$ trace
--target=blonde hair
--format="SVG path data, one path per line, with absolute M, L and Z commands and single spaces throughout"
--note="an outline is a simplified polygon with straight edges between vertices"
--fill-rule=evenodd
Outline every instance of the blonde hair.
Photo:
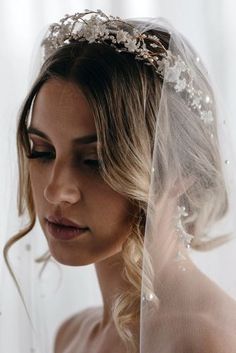
M 14 275 L 10 268 L 7 255 L 10 247 L 29 232 L 34 227 L 36 216 L 29 176 L 27 156 L 30 150 L 26 127 L 26 123 L 34 97 L 45 82 L 53 78 L 74 82 L 81 89 L 90 103 L 93 112 L 99 143 L 103 147 L 98 151 L 101 162 L 101 174 L 104 179 L 113 189 L 127 197 L 137 208 L 131 233 L 123 245 L 124 277 L 129 283 L 132 289 L 125 293 L 120 293 L 113 305 L 113 317 L 118 333 L 127 346 L 127 352 L 137 352 L 137 338 L 134 334 L 133 327 L 140 317 L 140 298 L 142 275 L 143 246 L 153 150 L 156 128 L 158 132 L 158 139 L 156 143 L 158 168 L 155 175 L 158 195 L 164 191 L 171 175 L 170 164 L 175 174 L 181 177 L 189 175 L 189 165 L 195 179 L 193 185 L 181 196 L 189 214 L 185 221 L 186 230 L 192 230 L 195 236 L 192 247 L 203 250 L 221 244 L 223 238 L 215 242 L 204 243 L 199 240 L 207 224 L 223 217 L 227 210 L 228 202 L 221 167 L 221 162 L 217 144 L 210 140 L 199 119 L 184 121 L 183 109 L 174 94 L 172 98 L 173 114 L 168 115 L 169 121 L 164 114 L 157 119 L 158 110 L 161 97 L 162 81 L 158 77 L 153 68 L 135 59 L 131 53 L 119 54 L 111 47 L 101 44 L 81 42 L 72 42 L 58 50 L 47 59 L 23 104 L 20 114 L 17 131 L 17 143 L 19 175 L 18 201 L 18 214 L 22 215 L 27 209 L 29 216 L 29 225 L 9 240 L 4 249 L 5 260 L 14 279 Z M 168 48 L 169 35 L 165 32 L 151 31 L 161 39 L 164 46 Z M 210 92 L 210 86 L 205 82 L 206 87 Z M 153 271 L 150 262 L 149 271 Z M 166 155 L 171 156 L 167 162 Z M 144 282 L 148 286 L 148 278 Z M 42 257 L 43 262 L 47 257 Z

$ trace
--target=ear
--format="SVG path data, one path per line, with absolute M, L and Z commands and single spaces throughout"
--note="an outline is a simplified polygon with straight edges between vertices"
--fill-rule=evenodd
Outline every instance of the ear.
M 175 181 L 173 186 L 171 187 L 169 192 L 169 196 L 174 198 L 178 197 L 184 193 L 195 181 L 195 177 L 193 176 L 189 177 L 187 177 L 182 179 L 181 182 L 178 180 Z

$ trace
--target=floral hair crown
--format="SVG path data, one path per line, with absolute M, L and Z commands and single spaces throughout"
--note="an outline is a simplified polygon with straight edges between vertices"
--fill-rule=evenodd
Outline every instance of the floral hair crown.
M 179 55 L 175 56 L 167 49 L 163 45 L 157 36 L 139 32 L 131 23 L 124 21 L 119 17 L 109 16 L 102 12 L 101 10 L 93 11 L 87 9 L 82 13 L 76 13 L 73 15 L 66 14 L 58 23 L 54 23 L 49 26 L 49 32 L 40 45 L 44 48 L 44 61 L 58 48 L 75 41 L 86 41 L 89 43 L 103 43 L 112 47 L 119 52 L 127 52 L 134 53 L 137 60 L 143 60 L 145 64 L 153 66 L 159 77 L 165 80 L 173 89 L 187 100 L 189 109 L 195 111 L 203 122 L 208 125 L 212 123 L 213 119 L 213 114 L 209 107 L 211 103 L 211 99 L 200 90 L 194 87 L 193 79 L 189 68 Z M 123 24 L 122 29 L 119 27 Z M 128 28 L 127 32 L 124 28 Z

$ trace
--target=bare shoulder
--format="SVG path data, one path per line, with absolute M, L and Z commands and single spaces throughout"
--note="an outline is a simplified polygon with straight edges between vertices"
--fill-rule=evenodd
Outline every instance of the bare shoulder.
M 236 341 L 236 326 L 232 327 L 218 322 L 214 318 L 207 314 L 193 313 L 188 314 L 186 313 L 183 315 L 171 315 L 168 322 L 167 326 L 165 326 L 166 332 L 161 331 L 161 336 L 154 336 L 155 343 L 160 342 L 161 346 L 165 346 L 170 348 L 170 352 L 181 353 L 235 353 Z M 164 341 L 162 341 L 162 337 L 165 337 Z
M 194 330 L 193 334 L 189 336 L 188 344 L 187 345 L 189 349 L 191 346 L 191 352 L 196 353 L 200 351 L 203 353 L 234 353 L 236 345 L 236 325 L 232 326 L 226 323 L 217 321 L 213 318 L 207 315 L 200 315 L 196 321 L 194 326 Z
M 99 308 L 94 308 L 90 307 L 92 308 L 87 308 L 78 313 L 75 314 L 64 321 L 59 327 L 56 333 L 55 339 L 54 342 L 54 353 L 63 353 L 66 349 L 68 345 L 76 335 L 80 332 L 82 328 L 91 317 L 97 312 Z
M 199 296 L 199 300 L 193 310 L 189 310 L 190 314 L 188 316 L 188 327 L 191 328 L 188 336 L 189 338 L 189 347 L 191 347 L 193 353 L 232 353 L 236 352 L 236 301 L 231 297 L 216 284 L 208 279 L 201 282 L 202 293 Z
M 184 353 L 235 353 L 236 341 L 236 313 L 234 312 L 230 319 L 228 310 L 222 315 L 215 314 L 215 309 L 213 313 L 210 311 L 202 313 L 194 310 L 187 312 L 168 312 L 160 314 L 156 322 L 152 321 L 150 327 L 147 331 L 151 332 L 150 337 L 150 346 L 155 346 L 158 351 L 162 351 L 164 347 L 168 347 L 169 351 L 167 352 Z M 219 307 L 218 312 L 221 311 Z

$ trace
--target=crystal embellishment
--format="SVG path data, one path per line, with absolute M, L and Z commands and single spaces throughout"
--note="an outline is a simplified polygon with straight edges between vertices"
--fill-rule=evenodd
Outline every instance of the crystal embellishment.
M 142 298 L 143 302 L 149 302 L 153 300 L 154 298 L 154 297 L 153 293 L 149 292 L 150 293 L 143 294 Z
M 177 222 L 176 225 L 176 229 L 179 239 L 181 240 L 185 247 L 189 249 L 191 246 L 191 242 L 194 237 L 190 234 L 186 232 L 182 224 L 181 218 L 184 217 L 188 216 L 188 214 L 185 210 L 185 207 L 183 206 L 177 206 L 178 213 L 176 218 Z
M 146 34 L 138 31 L 132 24 L 127 21 L 123 21 L 120 17 L 108 16 L 99 9 L 95 11 L 86 9 L 84 12 L 79 12 L 72 15 L 67 14 L 57 23 L 52 23 L 49 27 L 49 31 L 41 43 L 44 50 L 44 61 L 59 47 L 69 44 L 74 41 L 86 41 L 89 43 L 102 43 L 111 46 L 118 52 L 127 52 L 135 54 L 135 59 L 139 60 L 143 60 L 145 64 L 153 66 L 159 77 L 186 100 L 190 109 L 196 113 L 204 124 L 208 125 L 213 122 L 213 112 L 208 108 L 211 101 L 210 97 L 195 87 L 192 74 L 189 68 L 179 55 L 175 56 L 171 52 L 164 47 L 160 39 L 155 35 Z M 200 58 L 196 56 L 196 63 L 199 63 Z M 124 28 L 121 28 L 121 24 L 124 24 Z

